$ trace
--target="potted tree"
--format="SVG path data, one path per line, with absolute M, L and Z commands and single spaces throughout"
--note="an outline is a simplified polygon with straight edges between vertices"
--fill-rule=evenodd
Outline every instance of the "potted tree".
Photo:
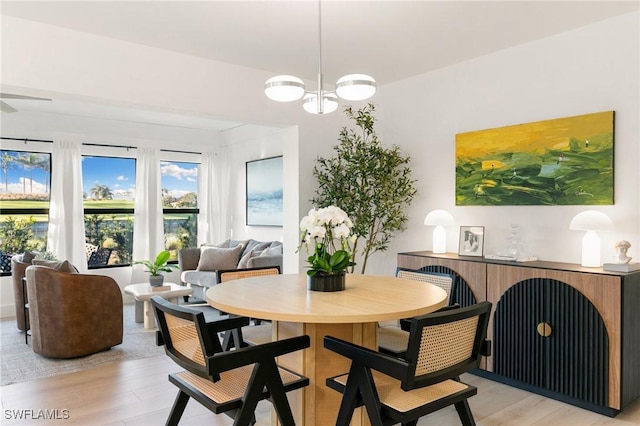
M 144 265 L 149 273 L 149 284 L 153 287 L 158 287 L 163 285 L 164 279 L 162 272 L 170 272 L 178 266 L 176 265 L 167 263 L 170 258 L 170 252 L 167 250 L 162 250 L 156 257 L 154 261 L 147 260 L 135 261 L 132 264 L 140 264 Z
M 357 111 L 348 106 L 345 111 L 348 118 L 355 121 L 356 129 L 341 128 L 338 145 L 334 146 L 335 156 L 327 158 L 318 158 L 313 170 L 313 174 L 318 183 L 316 195 L 311 201 L 315 206 L 322 207 L 337 205 L 346 213 L 353 223 L 350 234 L 356 237 L 351 246 L 352 262 L 359 256 L 360 273 L 364 273 L 370 255 L 378 251 L 385 251 L 395 233 L 405 230 L 408 216 L 405 210 L 410 204 L 416 194 L 415 181 L 411 176 L 410 157 L 403 155 L 397 145 L 388 148 L 382 145 L 374 130 L 374 105 L 370 103 Z M 364 247 L 359 246 L 360 239 L 364 240 Z M 351 263 L 351 273 L 355 263 Z

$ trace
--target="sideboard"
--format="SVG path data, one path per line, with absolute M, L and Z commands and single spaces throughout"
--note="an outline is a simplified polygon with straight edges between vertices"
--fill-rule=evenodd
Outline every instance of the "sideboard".
M 398 267 L 427 270 L 454 274 L 457 286 L 454 300 L 462 306 L 485 300 L 493 304 L 487 335 L 492 344 L 492 351 L 476 374 L 610 416 L 614 416 L 640 397 L 640 271 L 627 273 L 605 271 L 601 268 L 587 268 L 574 264 L 542 261 L 524 262 L 513 262 L 463 256 L 447 253 L 438 255 L 428 251 L 398 253 Z

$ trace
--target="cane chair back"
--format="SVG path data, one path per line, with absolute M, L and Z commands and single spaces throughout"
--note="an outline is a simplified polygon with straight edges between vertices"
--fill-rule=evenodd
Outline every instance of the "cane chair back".
M 350 373 L 327 379 L 327 386 L 344 394 L 336 425 L 348 425 L 357 406 L 365 405 L 371 424 L 379 426 L 398 423 L 415 425 L 420 417 L 450 405 L 455 405 L 463 425 L 475 425 L 467 399 L 477 393 L 477 389 L 460 381 L 459 375 L 479 366 L 491 307 L 491 303 L 483 302 L 472 306 L 437 312 L 411 319 L 409 343 L 405 359 L 400 359 L 377 352 L 328 336 L 324 340 L 325 347 L 351 359 Z
M 216 414 L 225 413 L 234 418 L 234 425 L 247 425 L 255 423 L 255 409 L 260 400 L 271 399 L 282 425 L 295 425 L 285 393 L 306 386 L 309 382 L 308 378 L 276 365 L 276 357 L 309 347 L 309 336 L 302 336 L 277 342 L 229 351 L 223 351 L 217 333 L 225 330 L 234 329 L 249 322 L 247 318 L 224 318 L 218 321 L 206 322 L 202 312 L 168 302 L 155 295 L 151 300 L 163 340 L 166 354 L 186 371 L 169 374 L 169 381 L 180 389 L 166 424 L 177 425 L 189 399 L 193 398 Z
M 379 322 L 378 335 L 378 343 L 379 349 L 385 353 L 399 357 L 404 357 L 407 347 L 409 335 L 408 331 L 401 328 L 400 320 Z M 403 278 L 422 282 L 435 285 L 443 289 L 447 294 L 450 305 L 452 303 L 453 289 L 455 280 L 452 275 L 420 270 L 414 270 L 402 268 L 397 268 L 396 275 L 399 278 Z
M 271 342 L 273 332 L 271 323 L 267 322 L 263 323 L 261 319 L 253 319 L 253 325 L 242 328 L 240 337 L 236 333 L 226 332 L 223 338 L 223 347 L 227 349 L 236 345 L 235 340 L 240 339 L 240 346 L 245 345 L 256 345 Z M 272 267 L 226 270 L 218 270 L 218 282 L 223 283 L 237 279 L 244 278 L 273 275 L 280 275 L 280 270 L 279 266 Z
M 435 285 L 445 290 L 449 299 L 448 304 L 450 305 L 454 303 L 452 299 L 454 283 L 455 281 L 453 276 L 449 274 L 418 270 L 413 270 L 401 268 L 398 268 L 396 274 L 397 278 L 404 278 L 427 283 Z

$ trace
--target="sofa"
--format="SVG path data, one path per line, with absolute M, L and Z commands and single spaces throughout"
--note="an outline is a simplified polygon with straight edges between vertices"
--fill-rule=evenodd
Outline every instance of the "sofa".
M 122 343 L 123 339 L 123 301 L 119 286 L 111 277 L 76 273 L 46 266 L 32 265 L 26 268 L 27 293 L 29 297 L 29 320 L 31 328 L 32 348 L 34 352 L 49 358 L 74 358 L 100 352 Z
M 191 248 L 181 249 L 178 254 L 178 258 L 182 284 L 190 286 L 193 290 L 192 297 L 202 300 L 206 300 L 205 294 L 208 288 L 218 283 L 216 270 L 223 270 L 258 268 L 278 266 L 282 271 L 282 262 L 283 256 L 282 243 L 278 241 L 264 242 L 249 239 L 247 240 L 227 240 L 221 243 L 213 245 L 206 244 L 198 248 Z

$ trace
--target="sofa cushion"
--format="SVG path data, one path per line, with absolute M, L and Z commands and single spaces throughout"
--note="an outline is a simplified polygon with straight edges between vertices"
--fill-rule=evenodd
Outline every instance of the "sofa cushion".
M 209 271 L 204 271 L 188 270 L 181 273 L 181 281 L 185 283 L 189 283 L 190 285 L 195 286 L 193 296 L 200 299 L 204 299 L 204 292 L 202 295 L 198 295 L 196 291 L 197 286 L 199 286 L 207 288 L 217 284 L 217 274 L 213 272 Z
M 45 266 L 62 272 L 73 273 L 78 273 L 78 269 L 67 260 L 61 261 L 51 261 L 47 260 L 33 259 L 31 264 L 36 265 Z
M 243 249 L 243 245 L 239 244 L 232 248 L 213 247 L 203 246 L 201 249 L 201 254 L 198 264 L 197 271 L 215 271 L 219 269 L 233 269 L 237 268 L 238 262 Z

